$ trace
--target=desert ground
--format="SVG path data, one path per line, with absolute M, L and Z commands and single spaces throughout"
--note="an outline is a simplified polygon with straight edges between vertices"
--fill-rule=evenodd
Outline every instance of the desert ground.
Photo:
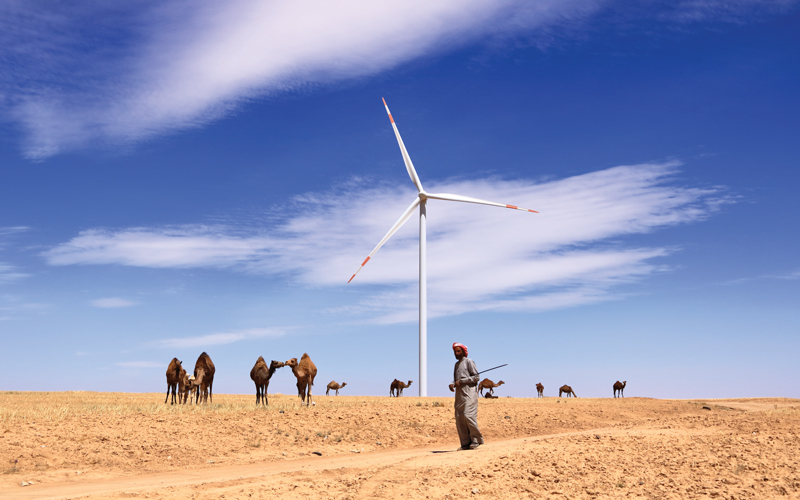
M 268 408 L 256 408 L 254 395 L 214 395 L 214 405 L 163 405 L 164 393 L 4 392 L 0 394 L 0 498 L 189 498 L 193 499 L 310 498 L 332 499 L 387 498 L 452 499 L 475 498 L 719 498 L 800 498 L 800 399 L 662 400 L 639 398 L 504 398 L 480 400 L 479 422 L 487 443 L 475 451 L 458 451 L 451 398 L 316 396 L 316 406 L 303 407 L 296 396 L 270 394 Z

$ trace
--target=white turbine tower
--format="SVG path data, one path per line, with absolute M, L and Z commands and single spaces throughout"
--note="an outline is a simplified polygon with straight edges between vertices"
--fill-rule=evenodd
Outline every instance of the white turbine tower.
M 428 199 L 462 202 L 481 204 L 538 213 L 534 210 L 527 209 L 512 205 L 493 202 L 459 195 L 442 193 L 438 194 L 428 193 L 424 190 L 384 98 L 383 102 L 395 133 L 408 174 L 418 190 L 418 196 L 407 209 L 366 258 L 358 269 L 348 281 L 349 284 L 364 266 L 392 235 L 396 233 L 411 216 L 415 208 L 419 206 L 420 225 L 419 232 L 419 395 L 423 397 L 427 396 L 427 277 L 426 254 L 426 207 Z

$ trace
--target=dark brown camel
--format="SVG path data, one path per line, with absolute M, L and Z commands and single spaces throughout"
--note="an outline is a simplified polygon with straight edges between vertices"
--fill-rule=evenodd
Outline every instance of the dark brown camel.
M 568 396 L 565 397 L 569 397 L 572 396 L 577 398 L 577 397 L 573 390 L 570 386 L 566 385 L 563 385 L 559 390 L 559 397 L 561 397 L 563 392 L 564 393 Z
M 328 396 L 330 390 L 335 390 L 335 395 L 338 396 L 339 390 L 345 387 L 346 386 L 346 382 L 339 384 L 334 381 L 332 381 L 327 385 L 326 396 Z
M 537 383 L 536 385 L 537 393 L 537 397 L 543 397 L 543 390 L 544 388 L 542 384 L 541 383 Z
M 250 378 L 254 381 L 256 390 L 256 404 L 258 405 L 262 403 L 268 406 L 267 392 L 270 379 L 276 370 L 284 366 L 284 363 L 278 361 L 272 360 L 268 368 L 263 357 L 260 355 L 250 373 Z
M 173 358 L 169 364 L 166 372 L 167 386 L 167 391 L 165 401 L 165 405 L 169 399 L 170 391 L 172 394 L 172 400 L 171 404 L 176 404 L 176 393 L 177 387 L 181 380 L 182 362 L 175 358 Z
M 619 381 L 616 381 L 613 386 L 614 394 L 615 399 L 617 396 L 617 392 L 619 392 L 619 397 L 624 397 L 623 392 L 627 382 L 625 381 L 624 380 L 621 384 Z
M 505 383 L 501 380 L 496 384 L 488 378 L 482 380 L 479 384 L 479 391 L 480 395 L 483 395 L 483 390 L 485 389 L 489 391 L 489 394 L 493 395 L 494 393 L 493 391 L 495 387 L 498 387 Z
M 402 396 L 404 388 L 408 387 L 414 382 L 410 379 L 407 384 L 406 384 L 396 379 L 391 383 L 390 390 L 390 397 L 394 395 L 396 397 Z
M 287 361 L 286 360 L 285 365 L 290 367 L 297 380 L 297 384 L 298 394 L 303 402 L 308 405 L 312 405 L 312 387 L 318 370 L 306 352 L 298 363 L 297 357 Z M 306 398 L 306 391 L 307 393 L 307 401 Z
M 202 400 L 204 404 L 210 400 L 213 404 L 213 382 L 215 371 L 215 366 L 206 352 L 203 352 L 197 359 L 194 371 L 194 375 L 195 379 L 193 383 L 194 387 L 198 388 L 195 404 L 198 404 Z

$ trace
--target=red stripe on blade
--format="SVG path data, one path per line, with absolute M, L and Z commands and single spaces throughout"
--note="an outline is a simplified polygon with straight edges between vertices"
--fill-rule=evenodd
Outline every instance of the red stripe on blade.
M 389 116 L 391 123 L 395 124 L 393 123 L 395 123 L 391 114 L 392 113 L 388 113 L 389 115 Z
M 361 266 L 363 267 L 370 259 L 369 255 L 364 261 Z
M 355 274 L 348 280 L 348 284 L 349 283 L 354 279 L 356 275 Z
M 529 212 L 535 213 L 539 213 L 539 212 L 534 210 L 528 209 Z
M 384 98 L 382 98 L 382 100 L 385 106 L 387 106 L 387 105 Z
M 511 205 L 506 205 L 506 208 L 514 209 L 518 209 L 519 207 Z

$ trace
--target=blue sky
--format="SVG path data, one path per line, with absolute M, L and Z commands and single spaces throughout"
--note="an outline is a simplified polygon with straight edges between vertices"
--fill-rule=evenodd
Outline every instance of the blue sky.
M 214 2 L 85 2 L 79 7 L 11 1 L 0 7 L 0 333 L 0 389 L 163 391 L 166 366 L 174 355 L 190 367 L 204 349 L 217 364 L 216 392 L 251 393 L 250 369 L 258 356 L 282 361 L 308 352 L 319 368 L 317 393 L 331 380 L 349 383 L 345 394 L 386 394 L 392 378 L 417 380 L 417 222 L 414 216 L 348 285 L 346 281 L 415 196 L 381 100 L 386 99 L 425 188 L 533 208 L 539 215 L 435 200 L 428 205 L 429 395 L 445 395 L 452 367 L 451 342 L 467 344 L 480 369 L 509 362 L 491 378 L 506 381 L 499 395 L 531 396 L 538 381 L 550 396 L 567 383 L 581 396 L 609 397 L 614 380 L 628 380 L 627 396 L 692 398 L 800 395 L 797 364 L 800 291 L 798 169 L 800 154 L 800 9 L 795 1 L 586 1 L 262 2 L 244 0 L 219 5 Z M 272 378 L 271 392 L 294 393 L 293 377 L 286 369 Z

